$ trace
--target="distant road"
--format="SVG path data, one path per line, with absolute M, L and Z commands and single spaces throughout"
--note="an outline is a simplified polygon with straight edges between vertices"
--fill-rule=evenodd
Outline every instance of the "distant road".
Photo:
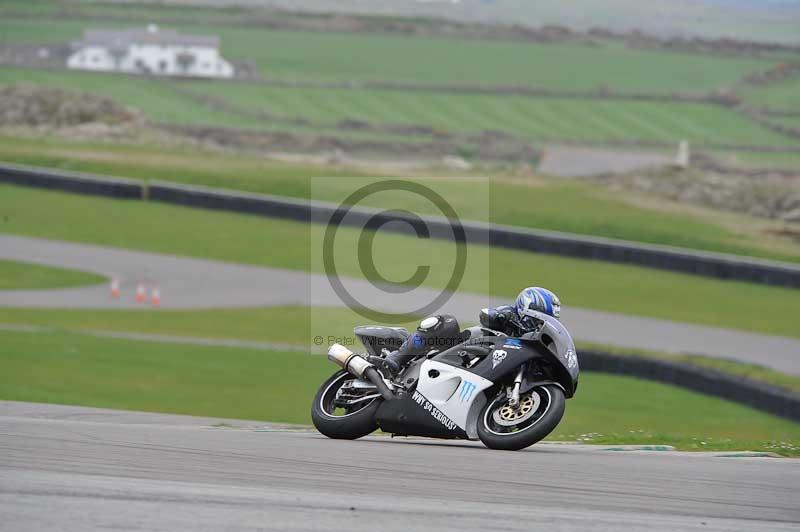
M 136 283 L 145 282 L 160 287 L 163 308 L 221 308 L 293 305 L 344 306 L 323 275 L 303 272 L 180 257 L 106 247 L 0 234 L 0 259 L 24 261 L 87 271 L 120 278 L 123 295 L 119 300 L 110 299 L 107 285 L 63 289 L 0 291 L 0 307 L 66 308 L 143 308 L 133 297 Z M 800 340 L 796 339 L 576 308 L 567 306 L 563 319 L 576 340 L 632 348 L 677 353 L 691 353 L 763 365 L 788 374 L 800 375 Z M 343 278 L 344 285 L 360 300 L 388 312 L 402 312 L 417 308 L 418 301 L 431 301 L 439 291 L 422 288 L 407 294 L 394 294 L 390 297 L 366 281 Z M 465 323 L 475 323 L 480 308 L 505 301 L 478 294 L 456 293 L 439 311 L 452 313 Z
M 610 173 L 620 173 L 633 171 L 651 167 L 660 168 L 673 162 L 675 158 L 663 154 L 639 149 L 630 149 L 594 148 L 552 145 L 545 148 L 542 158 L 537 168 L 539 172 L 550 175 L 564 177 L 579 177 Z
M 9 531 L 44 530 L 163 530 L 167 531 L 266 530 L 292 531 L 341 530 L 356 532 L 424 530 L 469 532 L 492 530 L 515 531 L 545 530 L 646 531 L 798 530 L 800 523 L 797 495 L 800 491 L 800 459 L 715 457 L 711 454 L 665 452 L 609 451 L 596 447 L 543 443 L 519 452 L 489 451 L 476 442 L 449 442 L 411 438 L 371 437 L 355 441 L 331 441 L 312 431 L 288 431 L 278 426 L 258 423 L 0 401 L 0 529 Z

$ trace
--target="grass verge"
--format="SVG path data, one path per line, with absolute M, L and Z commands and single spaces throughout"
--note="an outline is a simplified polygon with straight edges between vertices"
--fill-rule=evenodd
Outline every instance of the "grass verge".
M 523 286 L 538 284 L 553 288 L 567 305 L 742 329 L 779 335 L 800 337 L 794 317 L 800 313 L 800 301 L 795 290 L 738 282 L 723 281 L 629 266 L 475 246 L 470 246 L 466 274 L 460 286 L 462 290 L 512 296 Z M 312 265 L 310 253 L 313 230 L 320 231 L 321 226 L 156 204 L 102 199 L 5 186 L 0 188 L 0 232 L 40 237 L 307 271 Z M 376 269 L 388 279 L 407 279 L 424 257 L 437 257 L 425 282 L 427 286 L 444 287 L 449 279 L 455 259 L 455 250 L 443 249 L 439 242 L 378 232 L 375 243 Z M 344 275 L 364 277 L 355 251 L 359 235 L 357 231 L 342 229 L 337 237 L 336 252 L 337 268 Z M 769 313 L 744 314 L 740 311 L 741 301 L 773 310 Z M 37 205 L 37 215 L 31 214 L 30 205 Z
M 0 354 L 0 399 L 32 401 L 220 417 L 252 419 L 294 423 L 309 423 L 309 403 L 318 386 L 335 368 L 321 356 L 233 348 L 189 346 L 99 338 L 67 332 L 40 333 L 0 331 L 3 350 Z M 630 378 L 587 373 L 582 376 L 580 393 L 567 403 L 566 417 L 550 439 L 615 444 L 668 444 L 684 450 L 738 450 L 769 451 L 791 456 L 800 456 L 800 426 L 735 404 L 664 385 Z
M 470 246 L 465 277 L 459 286 L 461 290 L 512 297 L 521 287 L 536 284 L 551 287 L 567 305 L 787 336 L 800 337 L 795 317 L 800 314 L 800 301 L 796 290 L 746 283 L 725 281 L 609 263 Z M 311 269 L 312 231 L 321 232 L 321 226 L 158 204 L 95 198 L 0 185 L 0 232 L 251 264 L 299 270 Z M 420 263 L 431 257 L 436 259 L 424 284 L 434 287 L 446 287 L 455 261 L 455 249 L 445 249 L 439 242 L 378 232 L 374 242 L 376 270 L 389 279 L 407 279 Z M 355 251 L 359 235 L 357 231 L 341 229 L 337 237 L 336 258 L 338 271 L 347 276 L 364 277 Z M 769 308 L 770 312 L 742 312 L 742 300 L 752 308 Z M 314 264 L 314 271 L 323 271 Z
M 0 290 L 64 288 L 97 284 L 105 281 L 105 277 L 80 271 L 45 266 L 23 262 L 4 260 L 0 259 Z
M 345 308 L 315 308 L 314 319 L 324 312 L 324 322 L 312 321 L 312 310 L 307 306 L 282 306 L 276 307 L 237 309 L 185 310 L 151 309 L 127 310 L 89 310 L 0 308 L 0 324 L 44 326 L 70 332 L 91 331 L 105 331 L 254 341 L 271 342 L 309 346 L 317 334 L 324 337 L 350 335 L 355 326 L 367 324 L 364 318 Z M 417 322 L 394 325 L 416 328 Z
M 402 178 L 419 182 L 443 195 L 465 219 L 478 219 L 497 223 L 709 250 L 800 262 L 800 244 L 770 235 L 769 228 L 781 229 L 782 225 L 741 215 L 684 206 L 659 199 L 645 203 L 635 196 L 622 196 L 601 186 L 560 179 L 496 177 L 487 182 L 488 194 L 476 194 L 476 177 L 439 177 L 406 176 Z M 352 169 L 275 163 L 254 156 L 205 153 L 199 156 L 196 151 L 178 147 L 167 150 L 159 146 L 84 143 L 47 138 L 14 138 L 0 136 L 0 160 L 148 180 L 162 180 L 294 197 L 341 202 L 355 187 L 365 184 L 359 178 L 345 179 L 360 174 Z M 364 205 L 382 208 L 404 208 L 425 214 L 440 214 L 432 204 L 409 200 L 409 196 L 385 193 L 365 198 Z
M 618 347 L 586 343 L 578 343 L 579 353 L 581 349 L 592 350 L 623 356 L 642 357 L 660 359 L 714 370 L 736 376 L 743 377 L 800 393 L 800 377 L 789 375 L 758 365 L 692 354 L 680 355 L 641 350 L 631 350 Z
M 310 347 L 315 336 L 321 336 L 327 346 L 329 337 L 350 337 L 354 326 L 367 324 L 363 318 L 344 308 L 324 308 L 324 321 L 318 319 L 322 310 L 299 306 L 278 307 L 243 309 L 185 310 L 77 310 L 0 308 L 0 324 L 27 326 L 42 326 L 63 332 L 93 332 L 97 331 L 169 335 L 173 336 L 272 342 Z M 591 349 L 626 356 L 650 357 L 708 368 L 733 375 L 745 377 L 800 393 L 800 377 L 788 375 L 760 366 L 700 356 L 668 354 L 581 343 L 578 349 Z M 416 322 L 401 324 L 411 330 L 416 327 Z M 362 347 L 356 340 L 356 348 Z

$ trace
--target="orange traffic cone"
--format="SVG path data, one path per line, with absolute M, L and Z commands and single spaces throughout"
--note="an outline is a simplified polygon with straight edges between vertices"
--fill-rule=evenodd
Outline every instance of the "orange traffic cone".
M 151 297 L 151 304 L 154 306 L 159 306 L 161 302 L 161 295 L 160 290 L 157 286 L 152 290 Z
M 142 303 L 146 301 L 146 291 L 145 286 L 143 283 L 139 283 L 137 286 L 135 298 L 136 302 Z
M 110 286 L 110 297 L 115 299 L 120 297 L 120 284 L 119 279 L 115 278 L 112 278 Z

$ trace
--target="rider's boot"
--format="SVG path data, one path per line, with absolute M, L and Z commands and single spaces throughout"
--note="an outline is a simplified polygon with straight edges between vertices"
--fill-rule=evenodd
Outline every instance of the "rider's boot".
M 414 355 L 403 354 L 398 351 L 394 351 L 385 357 L 369 356 L 367 359 L 376 366 L 384 373 L 386 377 L 392 378 L 398 375 L 406 364 Z
M 401 372 L 402 367 L 397 361 L 387 358 L 371 355 L 366 359 L 373 364 L 388 378 L 392 378 Z
M 382 369 L 383 369 L 393 377 L 397 376 L 400 372 L 403 366 L 389 354 L 382 362 Z

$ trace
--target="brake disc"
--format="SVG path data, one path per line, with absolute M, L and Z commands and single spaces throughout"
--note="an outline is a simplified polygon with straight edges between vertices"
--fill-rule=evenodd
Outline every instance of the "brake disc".
M 541 398 L 534 390 L 520 398 L 519 404 L 515 407 L 510 406 L 507 401 L 499 408 L 495 409 L 492 415 L 494 422 L 502 426 L 515 426 L 527 420 L 533 416 L 538 409 L 541 403 Z

